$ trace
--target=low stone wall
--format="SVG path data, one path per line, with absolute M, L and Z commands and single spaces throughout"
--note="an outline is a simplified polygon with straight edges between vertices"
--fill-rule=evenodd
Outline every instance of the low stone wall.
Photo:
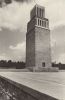
M 30 88 L 23 85 L 15 82 L 4 77 L 0 76 L 0 96 L 6 95 L 3 97 L 5 98 L 0 100 L 59 100 L 52 97 L 45 94 L 39 92 Z

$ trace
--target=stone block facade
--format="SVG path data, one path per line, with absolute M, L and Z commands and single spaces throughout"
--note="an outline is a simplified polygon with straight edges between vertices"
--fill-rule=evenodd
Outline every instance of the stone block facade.
M 35 27 L 35 66 L 38 67 L 51 67 L 51 54 L 50 41 L 50 30 L 48 29 L 37 27 Z
M 26 57 L 27 57 L 26 60 L 27 64 L 26 62 L 26 66 L 31 67 L 36 67 L 36 68 L 40 67 L 44 67 L 43 64 L 44 62 L 46 67 L 51 67 L 51 54 L 50 50 L 51 52 L 50 43 L 50 30 L 43 28 L 37 27 L 37 26 L 31 30 L 30 33 L 27 33 L 26 38 L 26 45 L 27 43 L 26 48 L 27 48 L 26 53 L 27 54 Z

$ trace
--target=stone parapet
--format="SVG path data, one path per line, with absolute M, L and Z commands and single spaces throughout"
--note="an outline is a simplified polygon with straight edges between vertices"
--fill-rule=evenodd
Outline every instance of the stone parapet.
M 0 87 L 2 91 L 1 93 L 5 94 L 6 95 L 6 99 L 3 100 L 59 100 L 50 96 L 39 92 L 31 88 L 27 87 L 22 84 L 17 83 L 4 77 L 0 76 Z

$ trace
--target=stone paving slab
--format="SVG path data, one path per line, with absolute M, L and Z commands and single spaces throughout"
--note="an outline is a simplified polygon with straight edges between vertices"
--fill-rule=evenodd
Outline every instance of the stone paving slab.
M 0 75 L 6 78 L 16 82 L 22 84 L 35 90 L 48 95 L 58 99 L 61 100 L 65 100 L 65 72 L 44 72 L 40 73 L 26 72 L 0 72 Z

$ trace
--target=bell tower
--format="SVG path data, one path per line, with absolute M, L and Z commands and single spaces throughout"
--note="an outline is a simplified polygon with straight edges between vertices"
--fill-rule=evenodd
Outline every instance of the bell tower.
M 46 17 L 45 19 L 45 8 L 41 6 L 37 5 L 35 5 L 30 14 L 30 20 L 27 25 L 27 29 L 26 40 L 26 67 L 34 69 L 48 68 L 51 67 L 51 56 L 50 41 L 50 34 L 49 25 L 49 21 Z

